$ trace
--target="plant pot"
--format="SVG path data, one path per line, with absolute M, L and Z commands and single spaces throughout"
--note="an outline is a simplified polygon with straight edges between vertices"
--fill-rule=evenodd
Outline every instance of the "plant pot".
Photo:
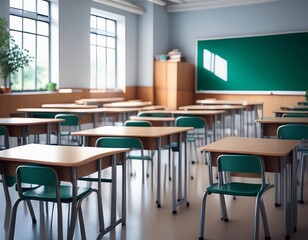
M 11 87 L 0 86 L 0 92 L 3 93 L 10 93 L 11 91 Z
M 47 87 L 47 91 L 56 91 L 56 88 L 57 84 L 52 82 L 50 82 L 48 83 L 46 89 Z

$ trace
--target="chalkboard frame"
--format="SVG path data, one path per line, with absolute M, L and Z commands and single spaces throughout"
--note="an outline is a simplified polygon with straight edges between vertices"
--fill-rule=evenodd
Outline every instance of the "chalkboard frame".
M 235 36 L 219 38 L 211 38 L 197 39 L 196 44 L 196 85 L 196 93 L 235 94 L 267 94 L 290 95 L 303 95 L 308 88 L 308 32 L 288 32 L 282 33 L 242 36 Z M 230 66 L 235 66 L 229 63 L 231 54 L 233 53 L 232 57 L 238 53 L 239 46 L 244 51 L 233 59 L 237 59 L 237 70 L 242 69 L 246 66 L 245 71 L 236 71 L 243 72 L 248 76 L 250 70 L 250 75 L 255 75 L 256 69 L 267 68 L 254 62 L 252 65 L 257 66 L 254 68 L 249 68 L 249 63 L 254 61 L 247 61 L 247 56 L 252 56 L 252 59 L 260 59 L 260 55 L 266 59 L 269 59 L 274 62 L 274 69 L 271 75 L 276 77 L 275 81 L 271 81 L 272 86 L 267 85 L 266 81 L 269 81 L 269 76 L 265 76 L 265 69 L 262 76 L 263 82 L 261 82 L 264 86 L 256 87 L 260 82 L 253 78 L 248 81 L 249 84 L 256 84 L 249 87 L 245 86 L 241 89 L 236 87 L 236 83 L 242 85 L 243 79 L 234 80 L 235 75 L 229 76 Z M 226 56 L 228 63 L 228 78 L 231 77 L 227 82 L 221 80 L 211 72 L 203 68 L 203 51 L 205 48 L 214 54 L 216 54 L 223 58 Z M 295 56 L 293 52 L 297 51 L 303 49 L 296 57 L 300 56 L 301 64 L 294 64 L 290 62 Z M 287 67 L 278 64 L 291 64 L 292 69 L 295 69 L 295 73 L 288 75 Z M 230 86 L 230 81 L 233 81 L 234 86 Z M 284 56 L 290 56 L 285 61 Z M 291 44 L 291 48 L 284 48 Z M 243 62 L 239 61 L 242 55 Z M 275 56 L 267 56 L 272 53 Z M 292 81 L 288 81 L 292 75 Z M 249 54 L 247 54 L 247 47 L 249 50 Z

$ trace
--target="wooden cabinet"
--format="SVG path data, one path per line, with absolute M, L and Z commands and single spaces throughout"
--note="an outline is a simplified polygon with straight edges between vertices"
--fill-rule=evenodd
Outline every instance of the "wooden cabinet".
M 195 78 L 195 68 L 193 64 L 182 62 L 171 62 L 155 61 L 154 72 L 154 101 L 156 105 L 163 105 L 170 109 L 178 109 L 179 106 L 194 104 Z

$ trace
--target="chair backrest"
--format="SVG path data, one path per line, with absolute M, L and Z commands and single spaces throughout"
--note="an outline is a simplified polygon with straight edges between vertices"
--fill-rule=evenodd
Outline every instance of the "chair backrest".
M 23 192 L 22 184 L 29 184 L 42 185 L 56 187 L 57 190 L 60 183 L 59 183 L 57 175 L 54 169 L 50 168 L 50 167 L 31 165 L 20 165 L 16 170 L 17 186 L 18 192 L 20 196 L 23 196 Z M 51 196 L 54 197 L 56 196 Z
M 57 113 L 42 112 L 35 112 L 31 113 L 28 113 L 29 117 L 36 118 L 55 118 L 56 114 Z
M 303 140 L 308 139 L 308 125 L 304 124 L 287 124 L 280 126 L 277 130 L 277 137 L 280 139 L 300 140 Z
M 148 127 L 152 126 L 151 122 L 147 121 L 127 120 L 124 124 L 124 126 L 143 126 Z
M 126 148 L 143 150 L 143 145 L 142 141 L 138 138 L 130 137 L 102 137 L 98 139 L 97 140 L 95 144 L 96 147 L 119 148 Z
M 254 174 L 253 176 L 257 177 L 262 179 L 262 184 L 266 184 L 265 178 L 264 167 L 263 159 L 261 157 L 254 155 L 231 155 L 225 154 L 227 155 L 220 155 L 217 160 L 217 163 L 218 171 L 220 175 L 220 181 L 222 181 L 222 172 L 241 173 Z
M 0 138 L 2 135 L 3 139 L 3 146 L 0 146 L 0 150 L 4 149 L 8 149 L 9 147 L 9 134 L 8 129 L 4 126 L 0 126 Z
M 171 117 L 172 114 L 168 113 L 159 112 L 155 113 L 148 112 L 144 111 L 146 112 L 140 112 L 136 115 L 143 117 Z
M 203 128 L 207 129 L 207 124 L 205 120 L 201 117 L 193 116 L 179 116 L 181 117 L 177 117 L 176 120 L 175 124 L 176 126 L 187 127 L 199 128 Z
M 308 114 L 303 114 L 305 113 L 301 114 L 303 113 L 285 113 L 281 116 L 284 117 L 303 117 L 308 118 Z
M 60 122 L 60 125 L 63 126 L 80 126 L 80 121 L 79 117 L 75 114 L 58 114 L 54 117 L 57 119 L 62 119 L 66 120 L 64 122 Z

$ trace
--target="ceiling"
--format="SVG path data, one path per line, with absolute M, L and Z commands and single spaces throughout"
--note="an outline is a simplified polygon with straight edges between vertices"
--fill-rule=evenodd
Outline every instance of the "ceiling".
M 217 8 L 237 6 L 243 5 L 256 4 L 277 1 L 281 0 L 146 0 L 153 3 L 159 5 L 166 7 L 168 12 L 175 12 L 192 11 L 204 9 L 208 9 Z M 147 1 L 145 0 L 92 0 L 106 5 L 132 12 L 136 14 L 140 14 L 141 15 L 145 13 L 145 9 L 138 4 L 139 1 Z
M 252 4 L 255 4 L 269 2 L 278 1 L 280 0 L 158 0 L 166 3 L 167 11 L 170 12 L 191 11 L 205 9 L 218 8 L 236 6 Z M 156 0 L 147 0 L 153 2 Z

